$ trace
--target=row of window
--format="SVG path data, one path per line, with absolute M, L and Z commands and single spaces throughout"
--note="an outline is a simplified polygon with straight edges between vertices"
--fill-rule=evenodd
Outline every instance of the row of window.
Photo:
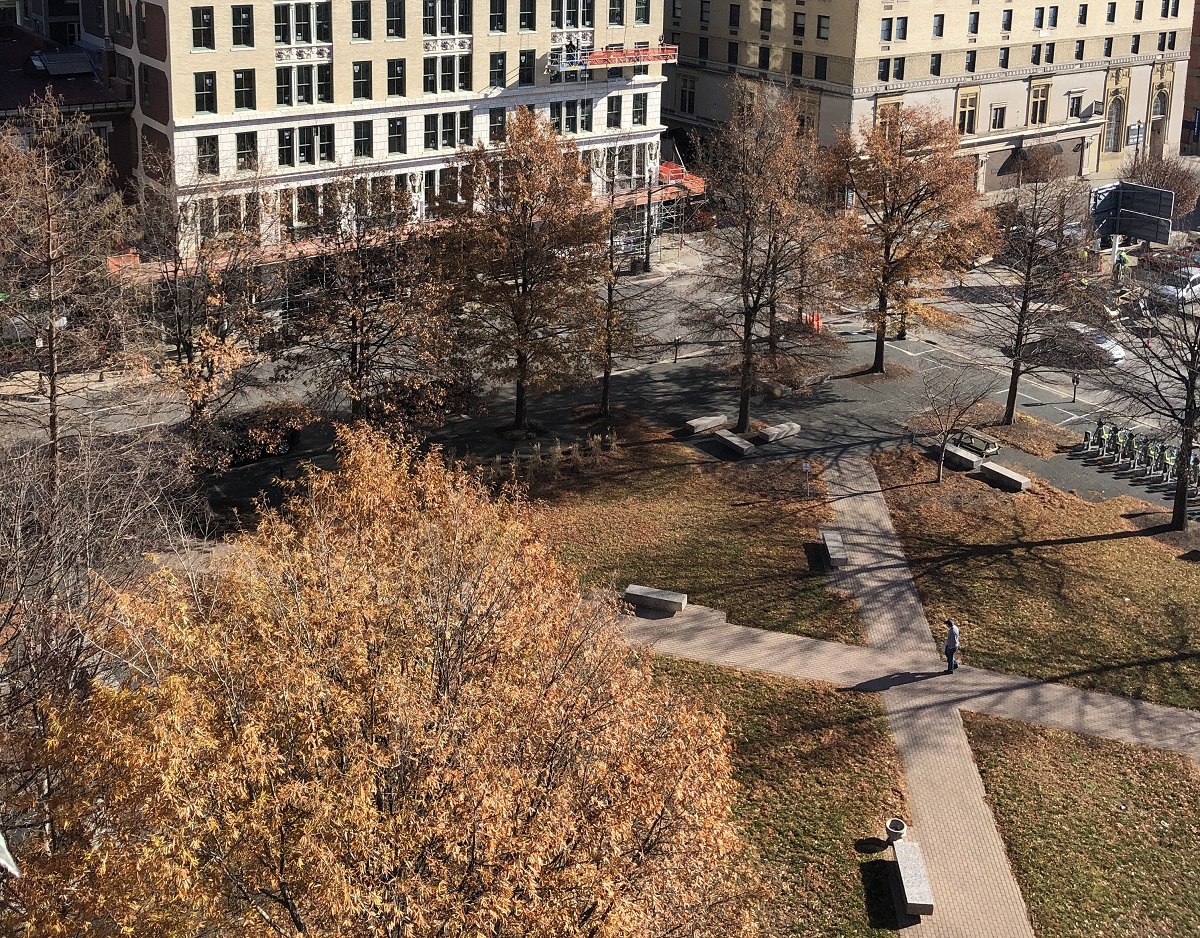
M 335 162 L 335 124 L 325 123 L 277 130 L 277 162 L 282 168 Z M 451 149 L 472 144 L 473 111 L 465 110 L 423 115 L 424 129 L 423 143 L 426 150 Z M 593 98 L 549 103 L 549 118 L 560 135 L 593 132 Z M 258 169 L 260 155 L 258 131 L 235 133 L 235 166 L 241 171 Z M 220 175 L 221 169 L 218 136 L 197 137 L 197 172 L 201 175 Z M 374 120 L 353 121 L 353 153 L 356 158 L 370 158 L 376 156 Z M 407 116 L 387 117 L 386 153 L 407 154 Z M 506 108 L 489 108 L 489 142 L 498 143 L 504 139 Z M 631 121 L 634 127 L 648 124 L 648 94 L 631 95 Z M 607 99 L 606 128 L 620 129 L 623 117 L 623 97 L 615 95 Z
M 276 45 L 327 43 L 333 41 L 331 2 L 276 3 L 273 10 L 274 41 Z M 471 0 L 422 0 L 422 36 L 469 34 L 473 31 Z M 595 19 L 595 0 L 550 0 L 550 24 L 552 28 L 592 27 Z M 237 4 L 230 7 L 231 43 L 234 48 L 252 48 L 255 44 L 254 7 L 248 4 Z M 192 7 L 192 46 L 199 50 L 216 50 L 214 6 Z M 350 39 L 367 42 L 373 38 L 372 0 L 351 0 Z M 405 0 L 383 0 L 385 34 L 388 39 L 406 37 Z M 508 0 L 488 0 L 488 27 L 491 32 L 507 32 L 509 24 Z M 517 0 L 517 28 L 522 31 L 536 31 L 538 17 L 537 0 Z M 626 25 L 626 0 L 608 0 L 608 26 Z M 651 0 L 632 0 L 633 25 L 649 25 L 651 16 Z
M 899 81 L 905 79 L 905 57 L 891 57 L 878 59 L 877 80 L 882 81 Z M 1030 64 L 1035 66 L 1055 64 L 1056 43 L 1033 44 L 1030 48 Z M 1157 51 L 1175 50 L 1177 41 L 1177 32 L 1158 33 Z M 979 60 L 977 50 L 967 50 L 964 59 L 964 71 L 972 74 L 977 71 Z M 942 74 L 943 54 L 934 52 L 930 57 L 929 74 L 936 77 Z M 997 51 L 997 67 L 1001 69 L 1011 68 L 1010 47 L 1000 47 Z M 1074 47 L 1074 59 L 1080 61 L 1086 58 L 1086 44 L 1084 40 L 1077 40 Z M 1114 37 L 1105 37 L 1102 41 L 1103 57 L 1112 57 L 1114 53 Z M 1130 40 L 1130 54 L 1139 54 L 1141 50 L 1141 35 L 1133 35 Z M 800 74 L 793 67 L 793 74 Z
M 895 17 L 881 18 L 880 37 L 881 42 L 903 41 L 908 38 L 908 16 Z M 1059 6 L 1036 6 L 1032 12 L 1032 26 L 1036 29 L 1056 28 L 1059 24 Z M 1169 16 L 1179 17 L 1179 0 L 1161 0 L 1161 15 L 1164 19 Z M 939 13 L 933 15 L 932 32 L 933 37 L 942 37 L 945 33 L 945 14 Z M 979 11 L 970 11 L 967 18 L 967 34 L 979 33 L 980 15 Z M 1111 24 L 1117 22 L 1118 2 L 1106 2 L 1105 22 Z M 1011 31 L 1013 24 L 1013 9 L 1003 9 L 1000 24 L 1002 31 Z M 1077 24 L 1086 26 L 1088 19 L 1089 3 L 1080 3 L 1077 12 Z M 1134 0 L 1134 20 L 1142 21 L 1144 10 L 1144 0 Z

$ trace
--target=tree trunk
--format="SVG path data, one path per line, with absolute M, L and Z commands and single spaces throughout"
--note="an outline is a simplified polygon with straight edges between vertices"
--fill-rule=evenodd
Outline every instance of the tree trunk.
M 1172 514 L 1171 530 L 1186 531 L 1189 525 L 1188 502 L 1188 474 L 1194 443 L 1194 432 L 1190 427 L 1184 429 L 1175 463 L 1176 475 Z
M 946 453 L 949 443 L 949 435 L 943 437 L 940 448 L 936 476 L 936 482 L 940 484 L 943 480 L 945 459 Z
M 1015 420 L 1015 409 L 1017 401 L 1018 389 L 1021 373 L 1021 364 L 1020 359 L 1014 356 L 1012 364 L 1004 414 L 1001 423 L 1005 426 L 1012 426 Z
M 750 415 L 750 402 L 754 378 L 753 327 L 756 317 L 752 309 L 744 308 L 742 340 L 739 413 L 734 432 L 743 433 L 749 431 Z
M 869 372 L 881 374 L 885 373 L 885 349 L 888 303 L 886 294 L 881 293 L 878 302 L 878 316 L 876 324 L 876 337 L 874 361 Z
M 517 374 L 515 385 L 515 395 L 514 418 L 511 429 L 518 431 L 524 431 L 528 429 L 527 405 L 527 390 L 526 386 L 528 366 L 528 357 L 523 351 L 516 355 Z

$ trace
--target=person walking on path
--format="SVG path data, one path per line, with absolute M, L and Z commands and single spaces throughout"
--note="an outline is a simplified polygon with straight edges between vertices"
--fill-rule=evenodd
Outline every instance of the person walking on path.
M 947 660 L 947 666 L 946 673 L 951 673 L 958 667 L 958 663 L 955 658 L 959 648 L 959 628 L 953 619 L 947 619 L 946 624 L 948 628 L 947 635 L 943 648 L 944 653 Z

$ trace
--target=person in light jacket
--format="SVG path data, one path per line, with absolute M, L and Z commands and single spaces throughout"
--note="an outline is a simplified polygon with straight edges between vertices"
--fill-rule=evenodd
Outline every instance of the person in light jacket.
M 947 619 L 945 623 L 947 627 L 947 636 L 943 648 L 947 663 L 946 673 L 951 673 L 958 667 L 958 663 L 955 658 L 959 648 L 959 628 L 953 619 Z

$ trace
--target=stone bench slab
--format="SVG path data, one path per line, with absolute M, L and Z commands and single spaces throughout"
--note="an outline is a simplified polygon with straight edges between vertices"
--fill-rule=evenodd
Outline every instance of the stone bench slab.
M 686 422 L 686 426 L 689 428 L 691 436 L 693 435 L 712 430 L 724 428 L 728 426 L 733 422 L 724 415 L 718 414 L 693 419 Z
M 979 470 L 983 478 L 990 483 L 1009 491 L 1017 492 L 1026 491 L 1032 482 L 1030 478 L 991 461 L 982 463 Z
M 902 888 L 908 914 L 913 915 L 932 915 L 934 910 L 934 902 L 930 883 L 919 844 L 905 840 L 898 840 L 893 843 L 893 851 L 900 874 Z
M 793 422 L 785 422 L 783 423 L 763 428 L 759 431 L 759 437 L 765 443 L 770 443 L 779 441 L 799 434 L 801 430 L 801 425 Z
M 820 535 L 831 567 L 847 566 L 850 562 L 849 554 L 845 547 L 841 533 L 834 528 L 821 528 Z
M 750 454 L 754 452 L 755 446 L 742 438 L 728 430 L 721 429 L 715 432 L 714 437 L 721 441 L 725 446 L 734 451 L 739 458 Z
M 951 444 L 946 447 L 945 454 L 945 464 L 951 468 L 972 471 L 980 468 L 985 457 L 970 450 Z
M 630 584 L 626 588 L 623 595 L 624 600 L 632 605 L 664 611 L 675 612 L 683 611 L 687 604 L 687 594 Z
M 778 399 L 786 397 L 793 393 L 793 389 L 786 385 L 776 381 L 770 380 L 762 380 L 760 383 L 764 395 L 774 399 Z

